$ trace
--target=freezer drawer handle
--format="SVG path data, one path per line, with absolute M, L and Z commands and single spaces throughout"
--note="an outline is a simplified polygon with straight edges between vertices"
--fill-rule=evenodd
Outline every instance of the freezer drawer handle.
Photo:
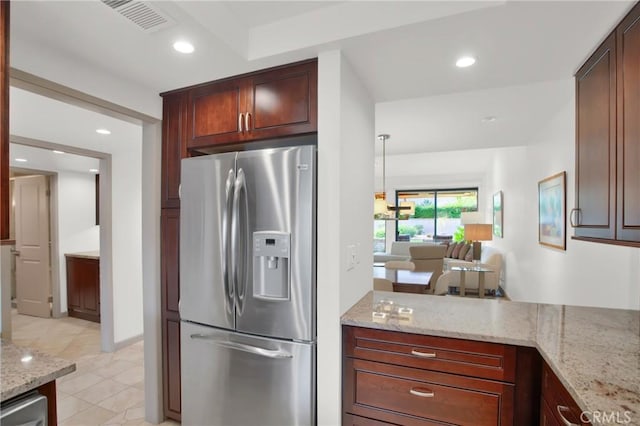
M 282 358 L 293 358 L 293 355 L 288 352 L 281 350 L 271 350 L 234 342 L 217 340 L 217 337 L 203 334 L 191 334 L 190 338 L 194 339 L 209 340 L 218 345 L 226 348 L 238 350 L 269 358 L 279 359 Z

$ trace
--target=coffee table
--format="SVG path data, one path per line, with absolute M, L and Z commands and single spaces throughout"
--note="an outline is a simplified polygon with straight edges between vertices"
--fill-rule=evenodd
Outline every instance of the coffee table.
M 485 273 L 491 273 L 495 272 L 494 270 L 482 267 L 476 267 L 454 266 L 449 269 L 452 271 L 460 271 L 460 296 L 466 296 L 465 285 L 465 272 L 478 272 L 478 283 L 479 297 L 484 299 L 485 293 Z
M 390 280 L 393 284 L 395 292 L 424 293 L 430 288 L 429 283 L 433 272 L 420 272 L 398 269 L 389 269 L 382 267 L 377 267 L 373 266 L 373 278 L 382 278 Z

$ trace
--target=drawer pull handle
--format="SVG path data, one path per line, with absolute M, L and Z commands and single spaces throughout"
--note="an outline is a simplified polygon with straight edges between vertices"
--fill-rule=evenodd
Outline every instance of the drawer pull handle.
M 568 412 L 570 411 L 569 407 L 560 405 L 557 405 L 557 410 L 559 415 L 565 426 L 579 426 L 569 421 L 564 417 L 563 412 Z
M 428 398 L 433 398 L 435 395 L 435 393 L 431 391 L 427 390 L 416 390 L 419 388 L 414 388 L 410 389 L 409 393 L 416 396 Z
M 411 353 L 412 355 L 424 358 L 434 358 L 436 357 L 436 353 L 427 353 L 421 352 L 414 350 L 412 350 Z

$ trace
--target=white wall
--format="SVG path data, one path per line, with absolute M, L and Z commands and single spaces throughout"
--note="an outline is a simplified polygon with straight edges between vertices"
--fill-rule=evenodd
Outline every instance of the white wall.
M 372 99 L 351 67 L 338 50 L 319 54 L 318 87 L 318 114 L 319 120 L 318 143 L 317 298 L 318 370 L 318 425 L 336 425 L 341 423 L 341 339 L 340 316 L 372 287 L 372 256 L 371 219 L 373 215 L 373 204 L 371 198 L 373 192 L 374 122 L 374 108 Z M 359 261 L 353 269 L 347 270 L 347 246 L 355 246 L 358 252 Z
M 60 312 L 67 312 L 67 302 L 66 269 L 65 253 L 71 253 L 98 250 L 100 245 L 99 234 L 99 227 L 95 223 L 95 175 L 86 173 L 64 172 L 58 172 L 57 179 L 57 189 L 58 197 L 57 204 L 58 248 L 58 264 L 60 291 Z
M 161 99 L 155 90 L 143 87 L 139 84 L 112 75 L 81 60 L 69 56 L 64 57 L 58 52 L 54 52 L 45 46 L 33 44 L 19 38 L 11 39 L 11 67 L 27 72 L 96 97 L 131 109 L 158 119 L 162 118 L 162 106 Z
M 538 245 L 537 210 L 537 185 L 540 180 L 562 171 L 567 171 L 567 211 L 574 206 L 575 134 L 574 81 L 567 79 L 565 88 L 566 94 L 566 105 L 550 122 L 543 123 L 535 145 L 497 150 L 492 167 L 488 169 L 487 180 L 488 190 L 484 201 L 490 206 L 492 194 L 501 189 L 504 193 L 504 239 L 497 238 L 490 243 L 505 254 L 506 264 L 506 291 L 513 300 L 548 303 L 634 309 L 640 309 L 640 249 L 572 240 L 573 231 L 567 223 L 567 243 L 566 252 Z

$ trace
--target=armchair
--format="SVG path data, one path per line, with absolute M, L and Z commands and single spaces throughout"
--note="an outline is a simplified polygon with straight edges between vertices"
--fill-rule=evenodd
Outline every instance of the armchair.
M 409 249 L 411 256 L 411 261 L 415 266 L 415 271 L 433 272 L 430 282 L 431 289 L 433 290 L 439 277 L 443 273 L 444 257 L 447 247 L 443 245 L 435 244 L 431 245 L 412 246 Z

